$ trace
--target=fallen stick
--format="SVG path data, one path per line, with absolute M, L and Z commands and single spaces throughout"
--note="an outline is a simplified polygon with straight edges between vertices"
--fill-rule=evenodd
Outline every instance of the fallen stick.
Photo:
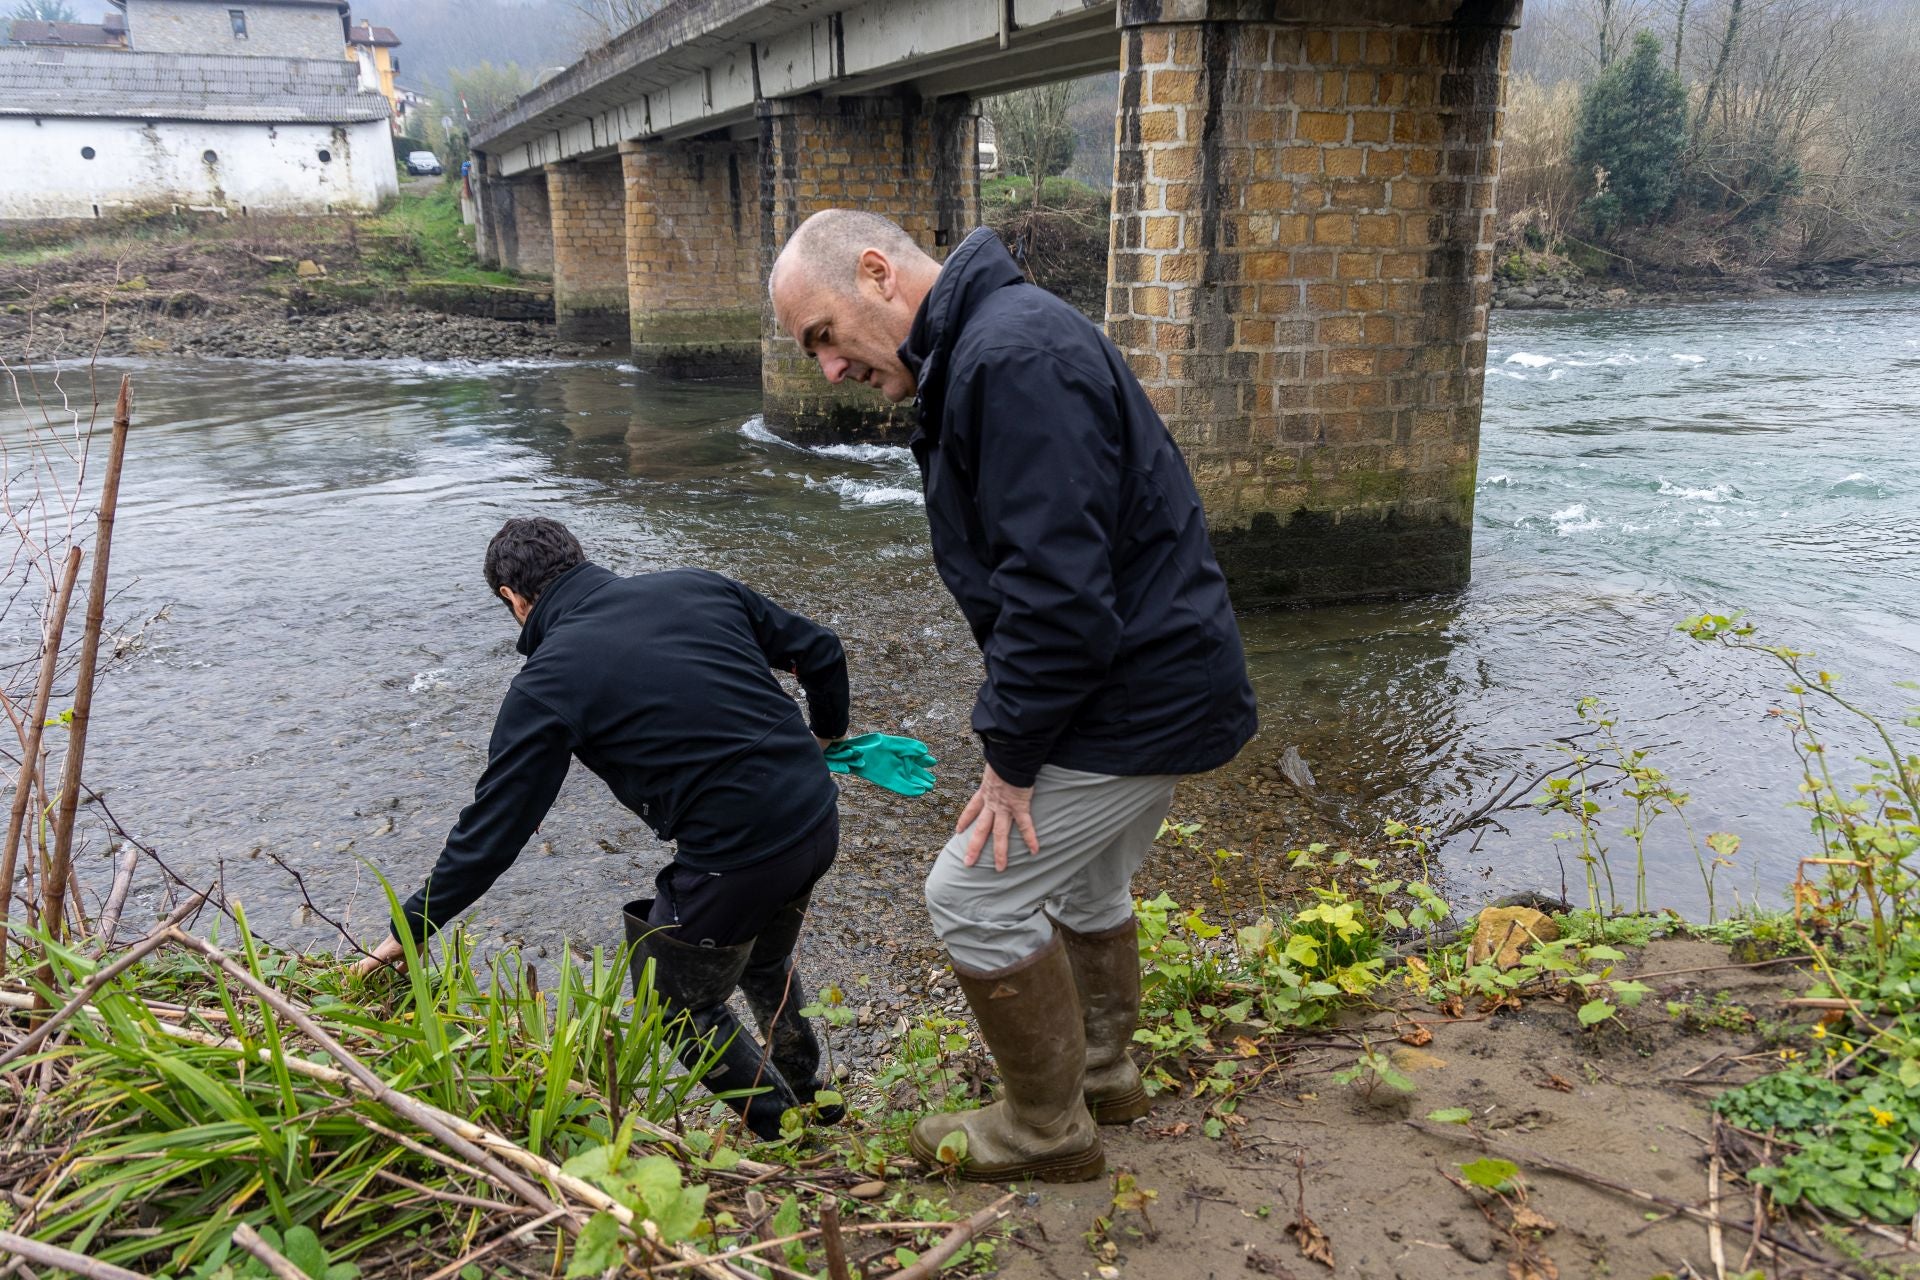
M 378 1077 L 295 1004 L 263 982 L 213 944 L 171 926 L 168 937 L 210 959 L 275 1013 L 285 1018 L 336 1061 L 371 1097 L 441 1141 L 536 1209 L 546 1212 L 562 1208 L 553 1199 L 499 1162 L 505 1160 L 563 1190 L 571 1198 L 610 1215 L 656 1249 L 677 1259 L 698 1264 L 696 1269 L 718 1280 L 737 1280 L 745 1274 L 726 1266 L 712 1266 L 695 1250 L 663 1240 L 652 1220 L 641 1218 L 600 1189 L 500 1135 L 397 1090 Z M 581 1226 L 576 1213 L 560 1219 L 573 1231 Z
M 12 1253 L 25 1260 L 63 1269 L 91 1280 L 149 1280 L 139 1273 L 7 1231 L 0 1230 L 0 1252 Z
M 0 977 L 6 973 L 8 932 L 18 851 L 46 720 L 67 617 L 83 554 L 79 547 L 70 547 L 54 604 L 47 624 L 44 653 L 24 739 L 21 765 L 4 843 L 0 848 Z
M 96 957 L 103 957 L 111 949 L 139 857 L 139 849 L 128 843 L 123 848 L 107 900 L 96 926 L 98 938 Z
M 143 939 L 110 964 L 95 972 L 68 1002 L 0 1056 L 0 1069 L 32 1052 L 58 1028 L 89 1003 L 102 987 L 135 964 L 147 954 L 157 949 L 178 933 L 177 922 L 198 906 L 198 898 L 182 905 Z
M 1531 1165 L 1639 1201 L 1664 1208 L 1710 1225 L 1722 1219 L 1683 1201 L 1638 1189 L 1555 1159 L 1520 1150 L 1473 1130 L 1409 1119 L 1404 1124 L 1429 1136 L 1456 1141 L 1472 1142 L 1486 1152 L 1523 1165 Z M 1828 1261 L 1817 1253 L 1783 1240 L 1770 1240 L 1769 1244 L 1825 1266 Z M 1734 1222 L 1736 1228 L 1754 1235 L 1764 1229 L 1763 1224 Z
M 108 590 L 111 543 L 131 415 L 131 380 L 128 374 L 122 379 L 113 419 L 108 463 L 100 494 L 89 591 L 73 697 L 73 705 L 53 831 L 52 855 L 43 883 L 42 923 L 49 936 L 57 941 L 64 935 L 67 886 L 71 869 L 73 830 L 79 800 L 88 729 Z M 40 966 L 44 976 L 51 978 L 51 960 Z
M 249 1223 L 241 1222 L 233 1231 L 232 1240 L 264 1265 L 276 1280 L 308 1280 L 304 1272 L 265 1241 Z
M 971 1217 L 951 1230 L 942 1242 L 924 1254 L 913 1264 L 881 1280 L 924 1280 L 937 1274 L 948 1260 L 965 1243 L 979 1233 L 1010 1215 L 1016 1196 L 1008 1194 Z

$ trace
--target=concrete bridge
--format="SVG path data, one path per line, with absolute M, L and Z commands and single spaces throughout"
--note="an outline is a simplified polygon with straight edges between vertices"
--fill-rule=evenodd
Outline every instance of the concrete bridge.
M 473 136 L 481 256 L 511 269 L 552 273 L 558 324 L 573 336 L 624 338 L 640 368 L 671 376 L 760 373 L 769 423 L 797 438 L 902 432 L 906 418 L 864 387 L 832 387 L 773 325 L 763 286 L 774 255 L 800 221 L 825 206 L 860 207 L 892 217 L 938 256 L 978 224 L 977 97 L 1116 67 L 1120 70 L 1106 324 L 1189 458 L 1239 604 L 1310 602 L 1460 586 L 1467 580 L 1506 68 L 1520 0 L 677 0 L 479 126 Z

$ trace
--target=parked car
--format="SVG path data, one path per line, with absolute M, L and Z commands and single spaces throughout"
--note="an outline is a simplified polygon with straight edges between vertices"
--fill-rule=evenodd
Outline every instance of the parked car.
M 441 175 L 444 171 L 442 164 L 431 151 L 420 150 L 409 153 L 405 162 L 409 175 Z

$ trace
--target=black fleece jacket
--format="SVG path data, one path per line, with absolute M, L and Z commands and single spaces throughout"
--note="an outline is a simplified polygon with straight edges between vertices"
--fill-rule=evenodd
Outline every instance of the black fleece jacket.
M 970 624 L 986 665 L 971 719 L 989 765 L 1009 784 L 1029 786 L 1043 764 L 1125 776 L 1196 773 L 1225 764 L 1256 731 L 1255 703 L 1226 584 L 1208 541 L 1204 512 L 1183 457 L 1118 350 L 1096 327 L 1056 296 L 1027 282 L 993 231 L 980 228 L 951 253 L 898 353 L 918 377 L 918 430 L 909 443 L 921 470 L 936 566 Z
M 474 801 L 463 810 L 426 883 L 402 908 L 417 938 L 444 925 L 476 901 L 511 864 L 547 814 L 576 756 L 663 839 L 677 842 L 677 861 L 708 871 L 735 870 L 781 853 L 826 817 L 839 795 L 814 736 L 837 738 L 848 728 L 849 684 L 843 647 L 832 631 L 780 608 L 738 582 L 708 571 L 683 569 L 624 578 L 590 562 L 566 571 L 541 593 L 522 630 L 517 649 L 528 658 L 503 699 Z M 811 726 L 771 672 L 793 671 L 806 693 Z

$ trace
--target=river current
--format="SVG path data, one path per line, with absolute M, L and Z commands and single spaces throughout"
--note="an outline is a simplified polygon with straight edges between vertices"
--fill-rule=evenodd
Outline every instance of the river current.
M 129 362 L 139 402 L 115 546 L 115 625 L 146 634 L 105 682 L 89 769 L 120 820 L 186 875 L 223 878 L 276 939 L 323 936 L 271 854 L 301 869 L 316 904 L 370 933 L 385 913 L 371 867 L 410 892 L 477 777 L 496 701 L 517 663 L 514 628 L 479 574 L 484 543 L 506 516 L 538 512 L 566 519 L 597 559 L 628 573 L 689 562 L 722 569 L 841 628 L 853 653 L 857 726 L 922 735 L 945 757 L 941 791 L 919 803 L 851 790 L 843 869 L 822 893 L 823 930 L 924 955 L 917 881 L 979 766 L 964 729 L 978 658 L 932 571 L 914 471 L 905 450 L 871 446 L 795 449 L 759 426 L 753 387 L 662 383 L 615 363 L 481 364 L 400 362 Z M 1244 618 L 1264 730 L 1246 760 L 1176 806 L 1269 870 L 1329 812 L 1342 830 L 1373 831 L 1388 816 L 1446 827 L 1557 760 L 1585 695 L 1617 709 L 1622 733 L 1686 790 L 1695 831 L 1736 831 L 1745 841 L 1717 896 L 1774 904 L 1809 845 L 1786 734 L 1774 717 L 1783 675 L 1760 661 L 1708 650 L 1673 629 L 1689 613 L 1744 610 L 1770 640 L 1813 650 L 1868 706 L 1897 714 L 1912 697 L 1894 683 L 1920 675 L 1920 293 L 1899 291 L 1596 313 L 1497 314 L 1491 337 L 1471 585 L 1453 596 Z M 473 916 L 483 932 L 545 946 L 567 935 L 613 941 L 618 898 L 642 893 L 667 853 L 580 769 L 534 845 Z M 1441 844 L 1440 861 L 1463 898 L 1582 882 L 1555 820 L 1518 808 Z M 1685 834 L 1669 820 L 1650 833 L 1652 899 L 1696 911 L 1706 900 Z M 1267 779 L 1283 748 L 1298 747 L 1320 784 L 1314 804 Z M 1159 855 L 1147 880 L 1205 885 L 1199 853 Z M 109 864 L 97 838 L 81 868 L 90 894 L 102 891 Z M 1613 868 L 1624 896 L 1633 871 L 1631 844 L 1616 837 Z

